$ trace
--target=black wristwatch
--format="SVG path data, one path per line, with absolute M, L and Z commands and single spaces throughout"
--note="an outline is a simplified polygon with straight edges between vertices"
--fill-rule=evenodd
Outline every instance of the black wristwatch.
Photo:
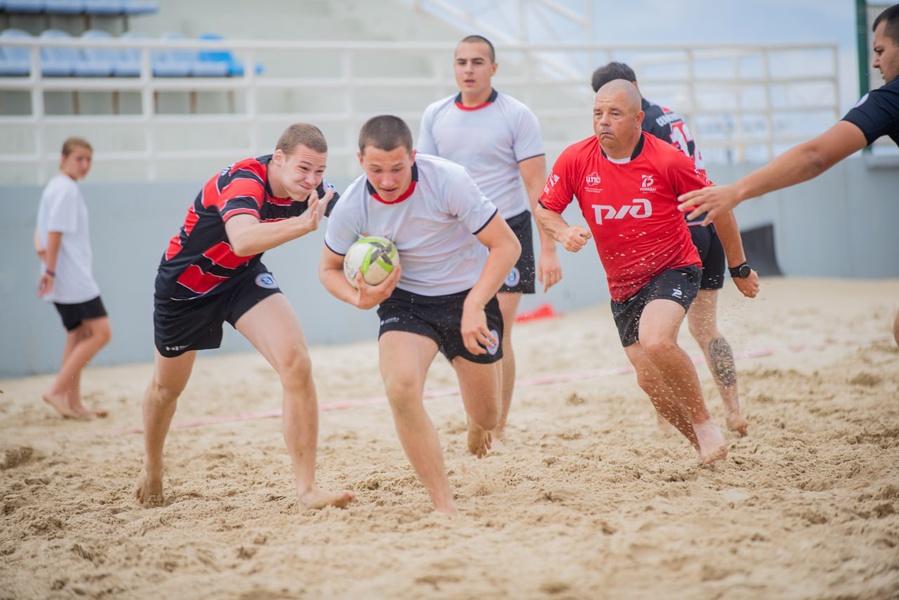
M 750 276 L 752 270 L 746 261 L 736 267 L 730 268 L 729 269 L 730 274 L 732 278 L 746 278 Z

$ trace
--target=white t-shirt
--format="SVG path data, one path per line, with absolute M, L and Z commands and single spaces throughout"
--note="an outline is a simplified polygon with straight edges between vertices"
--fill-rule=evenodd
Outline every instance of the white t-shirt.
M 497 212 L 496 208 L 481 192 L 464 167 L 440 158 L 417 153 L 413 168 L 413 191 L 399 202 L 387 204 L 372 196 L 374 191 L 364 174 L 353 182 L 339 199 L 328 220 L 325 243 L 335 253 L 345 255 L 349 248 L 359 237 L 368 235 L 385 237 L 396 243 L 403 272 L 397 287 L 412 293 L 429 296 L 438 296 L 458 293 L 472 288 L 480 277 L 488 255 L 488 249 L 475 238 Z
M 538 119 L 527 106 L 514 98 L 494 90 L 489 101 L 479 107 L 461 108 L 461 95 L 457 94 L 433 103 L 426 108 L 423 115 L 416 149 L 420 152 L 439 156 L 456 162 L 466 167 L 483 193 L 495 204 L 504 218 L 508 219 L 530 209 L 527 193 L 521 175 L 518 162 L 545 154 Z
M 53 177 L 44 188 L 37 215 L 37 229 L 41 244 L 46 248 L 49 232 L 62 232 L 61 243 L 55 269 L 54 285 L 52 291 L 44 297 L 48 301 L 65 304 L 73 304 L 85 302 L 100 295 L 100 290 L 92 274 L 92 255 L 88 224 L 88 210 L 80 189 L 76 182 L 66 175 L 59 174 Z

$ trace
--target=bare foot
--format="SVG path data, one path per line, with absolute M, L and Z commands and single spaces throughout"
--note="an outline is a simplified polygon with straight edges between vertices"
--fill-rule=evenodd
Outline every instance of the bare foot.
M 355 493 L 348 491 L 343 491 L 338 493 L 326 492 L 314 488 L 298 497 L 301 512 L 307 510 L 317 510 L 329 506 L 333 506 L 339 508 L 345 508 L 355 497 Z
M 468 423 L 467 445 L 470 453 L 475 455 L 479 458 L 485 457 L 490 449 L 492 442 L 492 437 L 490 432 L 479 427 L 469 418 Z
M 104 418 L 108 416 L 108 411 L 101 409 L 90 409 L 82 405 L 75 407 L 70 407 L 70 410 L 76 414 L 81 418 L 87 419 L 95 417 Z
M 144 468 L 138 479 L 134 492 L 135 497 L 137 501 L 142 507 L 147 508 L 158 507 L 164 504 L 162 477 L 151 477 Z
M 85 419 L 91 417 L 76 412 L 69 408 L 67 398 L 63 395 L 56 395 L 44 394 L 42 397 L 45 402 L 53 406 L 58 413 L 65 418 L 76 419 Z
M 729 430 L 736 432 L 742 437 L 745 437 L 748 433 L 748 428 L 749 424 L 747 419 L 740 413 L 735 413 L 737 414 L 726 415 L 726 423 Z
M 674 435 L 680 433 L 677 428 L 660 414 L 661 413 L 656 412 L 657 422 L 657 426 L 660 432 L 667 435 Z
M 693 425 L 699 446 L 697 450 L 698 458 L 702 464 L 707 465 L 726 458 L 728 449 L 725 439 L 716 425 L 710 420 L 703 423 Z

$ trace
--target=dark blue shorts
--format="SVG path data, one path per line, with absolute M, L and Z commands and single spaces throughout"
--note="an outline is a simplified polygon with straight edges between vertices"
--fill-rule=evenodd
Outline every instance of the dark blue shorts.
M 623 302 L 611 301 L 611 308 L 619 332 L 619 336 L 623 347 L 627 347 L 637 342 L 641 315 L 647 304 L 653 300 L 662 299 L 668 299 L 678 303 L 687 311 L 698 293 L 701 274 L 701 269 L 695 265 L 681 268 L 666 270 L 651 280 L 633 296 Z
M 486 354 L 474 355 L 465 348 L 461 334 L 461 321 L 464 301 L 469 291 L 443 296 L 425 296 L 416 294 L 397 288 L 390 297 L 380 305 L 377 312 L 380 319 L 379 337 L 389 331 L 402 331 L 422 335 L 435 341 L 440 351 L 450 360 L 459 356 L 473 363 L 490 364 L 499 361 L 502 357 L 503 320 L 498 301 L 495 296 L 488 303 L 485 308 L 488 329 L 494 334 L 498 341 L 497 345 L 489 348 Z
M 726 256 L 718 235 L 713 224 L 706 227 L 690 222 L 689 227 L 693 242 L 699 253 L 702 264 L 702 278 L 700 284 L 700 290 L 717 290 L 723 287 L 725 279 Z
M 225 321 L 233 326 L 242 316 L 264 298 L 281 292 L 274 278 L 261 263 L 223 284 L 224 288 L 210 295 L 188 300 L 173 300 L 166 298 L 154 297 L 154 326 L 155 346 L 163 357 L 176 357 L 188 351 L 220 348 L 223 335 L 223 325 Z
M 529 210 L 508 219 L 507 223 L 516 235 L 520 243 L 521 253 L 516 264 L 507 276 L 499 291 L 504 292 L 530 294 L 535 293 L 536 272 L 531 215 Z
M 82 325 L 83 321 L 98 318 L 106 317 L 107 313 L 100 297 L 99 296 L 85 302 L 72 304 L 54 303 L 57 310 L 61 317 L 63 325 L 67 331 L 71 331 Z

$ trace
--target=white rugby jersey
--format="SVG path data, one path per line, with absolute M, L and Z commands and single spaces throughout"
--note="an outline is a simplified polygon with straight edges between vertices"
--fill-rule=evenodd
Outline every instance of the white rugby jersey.
M 439 156 L 456 162 L 466 167 L 482 191 L 494 204 L 504 218 L 508 219 L 530 209 L 528 198 L 518 165 L 521 161 L 545 154 L 538 119 L 528 107 L 514 98 L 493 90 L 490 97 L 484 104 L 474 107 L 463 107 L 460 93 L 433 103 L 426 108 L 422 118 L 417 146 L 417 151 Z
M 336 254 L 345 255 L 351 245 L 361 236 L 382 236 L 394 241 L 399 252 L 402 275 L 397 287 L 412 293 L 429 296 L 437 296 L 458 293 L 472 288 L 480 277 L 488 255 L 488 249 L 475 237 L 498 211 L 481 191 L 463 167 L 438 157 L 417 153 L 414 161 L 412 184 L 407 192 L 395 203 L 386 203 L 380 200 L 364 174 L 355 180 L 337 202 L 328 220 L 324 243 Z
M 66 304 L 76 304 L 88 301 L 100 295 L 100 290 L 92 272 L 92 253 L 89 230 L 88 209 L 80 188 L 76 182 L 64 174 L 57 174 L 48 182 L 43 191 L 37 214 L 37 229 L 41 245 L 46 249 L 49 232 L 61 232 L 62 236 L 55 269 L 56 274 L 52 291 L 44 296 L 44 300 Z

